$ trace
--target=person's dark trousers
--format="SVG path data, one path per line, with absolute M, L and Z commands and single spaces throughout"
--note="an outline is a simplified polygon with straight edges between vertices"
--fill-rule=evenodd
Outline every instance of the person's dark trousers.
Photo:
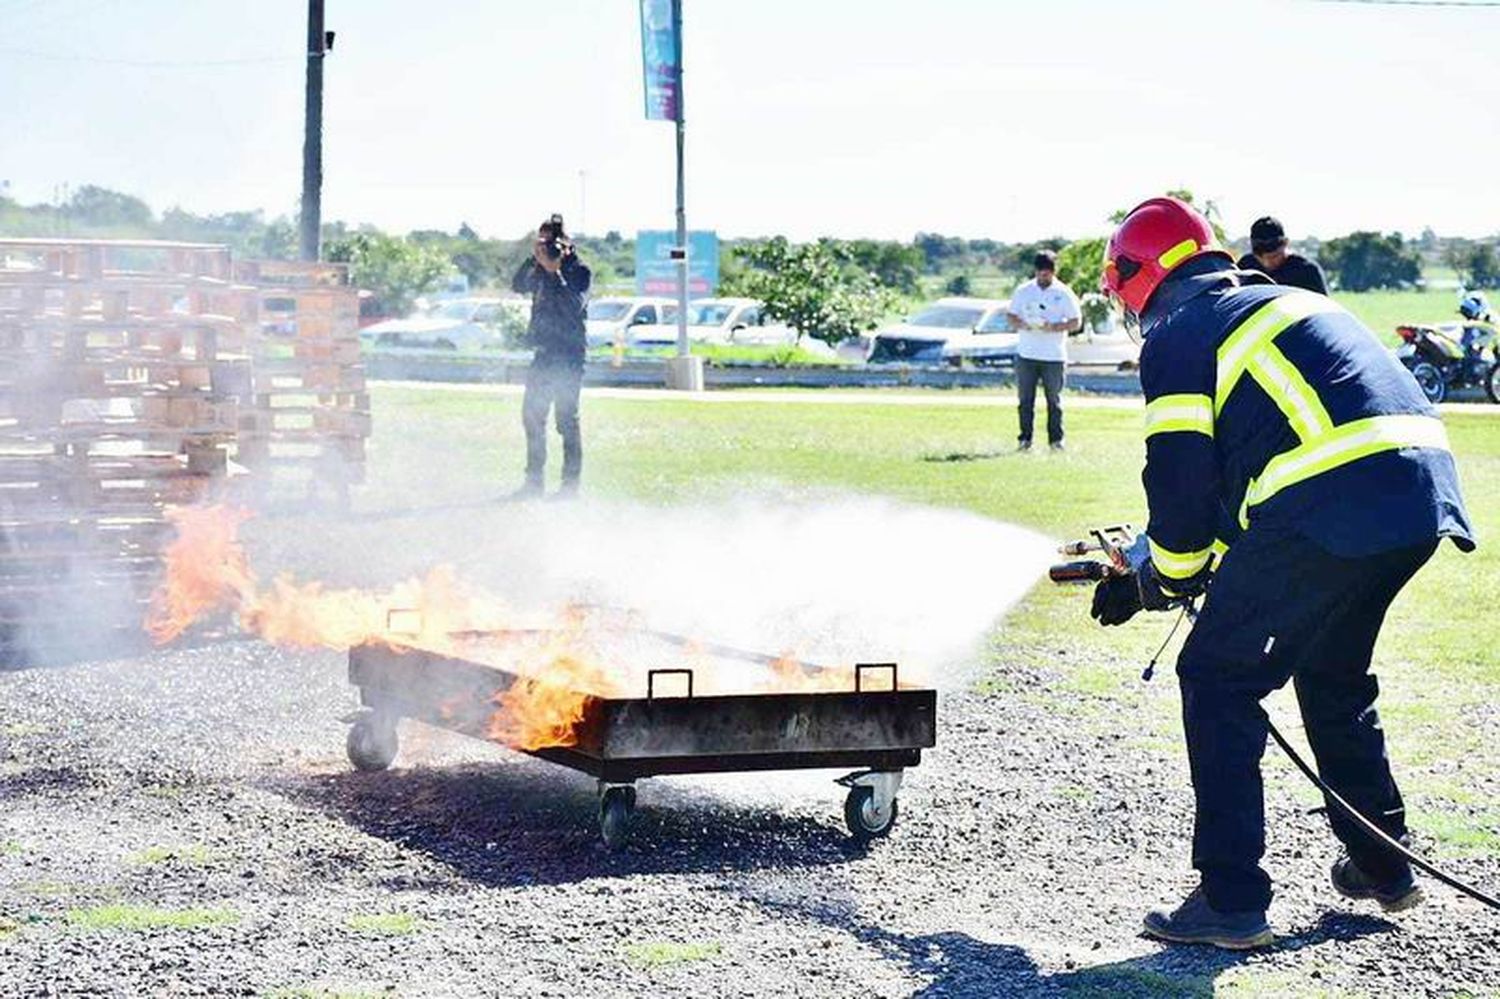
M 1322 776 L 1338 793 L 1395 839 L 1406 835 L 1403 801 L 1390 771 L 1375 703 L 1379 685 L 1369 670 L 1374 645 L 1390 602 L 1435 550 L 1436 542 L 1359 558 L 1338 558 L 1292 530 L 1255 525 L 1227 552 L 1178 662 L 1186 739 L 1196 804 L 1192 858 L 1211 906 L 1219 912 L 1264 911 L 1272 897 L 1270 880 L 1258 864 L 1266 846 L 1260 761 L 1266 746 L 1268 720 L 1260 701 L 1292 677 L 1308 739 Z M 1408 874 L 1408 864 L 1329 805 L 1332 828 L 1360 869 L 1382 882 Z
M 1036 388 L 1039 380 L 1043 386 L 1047 407 L 1047 425 L 1049 444 L 1060 444 L 1064 438 L 1062 404 L 1061 397 L 1065 382 L 1065 364 L 1061 361 L 1045 361 L 1018 357 L 1014 363 L 1019 397 L 1019 442 L 1029 444 L 1033 437 Z
M 582 450 L 579 409 L 582 375 L 582 368 L 563 364 L 533 364 L 527 373 L 522 408 L 522 414 L 527 444 L 526 478 L 529 485 L 538 486 L 542 484 L 547 455 L 547 418 L 549 409 L 555 411 L 555 423 L 563 443 L 562 483 L 566 487 L 576 487 L 581 472 Z

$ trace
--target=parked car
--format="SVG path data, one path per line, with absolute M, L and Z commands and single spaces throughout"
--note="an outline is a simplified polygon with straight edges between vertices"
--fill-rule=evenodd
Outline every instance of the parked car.
M 663 310 L 674 306 L 670 299 L 651 297 L 602 297 L 589 301 L 585 323 L 589 346 L 609 346 L 622 338 L 627 345 L 632 344 L 635 328 L 641 326 L 654 326 L 660 322 Z
M 529 317 L 530 302 L 522 298 L 502 298 L 472 297 L 440 303 L 431 313 L 376 323 L 360 330 L 361 340 L 369 345 L 385 347 L 411 347 L 471 351 L 504 346 L 507 333 L 524 327 Z
M 979 363 L 999 364 L 1013 362 L 1017 335 L 1010 327 L 1006 314 L 1009 304 L 1007 300 L 950 297 L 941 299 L 921 309 L 901 323 L 875 331 L 866 359 L 870 363 L 960 363 L 966 356 Z M 954 354 L 948 355 L 944 350 L 954 341 Z
M 688 307 L 688 335 L 690 341 L 699 343 L 782 345 L 796 343 L 797 332 L 786 325 L 766 321 L 761 301 L 745 298 L 708 298 L 691 301 Z M 639 345 L 668 345 L 677 343 L 676 303 L 670 303 L 663 311 L 662 319 L 656 326 L 638 327 L 633 332 L 632 343 Z

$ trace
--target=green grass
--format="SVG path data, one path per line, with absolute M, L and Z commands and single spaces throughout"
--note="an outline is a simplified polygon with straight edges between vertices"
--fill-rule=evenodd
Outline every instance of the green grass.
M 392 912 L 388 913 L 353 915 L 348 919 L 347 924 L 350 929 L 363 934 L 386 936 L 400 936 L 414 934 L 427 928 L 427 922 L 409 914 Z
M 824 490 L 877 494 L 918 503 L 967 510 L 1030 527 L 1057 539 L 1076 537 L 1093 525 L 1145 520 L 1139 479 L 1143 450 L 1138 410 L 1076 407 L 1068 414 L 1069 452 L 1013 454 L 1015 415 L 1010 407 L 644 400 L 585 397 L 583 415 L 588 456 L 585 479 L 589 493 L 658 504 Z M 1404 786 L 1415 799 L 1471 794 L 1500 764 L 1484 747 L 1496 739 L 1486 706 L 1500 696 L 1500 642 L 1494 641 L 1494 594 L 1500 593 L 1500 418 L 1479 411 L 1445 415 L 1474 525 L 1486 543 L 1468 556 L 1446 544 L 1396 601 L 1377 649 L 1385 726 Z M 1132 734 L 1155 744 L 1180 740 L 1168 651 L 1150 687 L 1136 680 L 1170 625 L 1163 615 L 1142 615 L 1125 627 L 1101 630 L 1088 619 L 1088 591 L 1039 583 L 996 631 L 976 686 L 982 692 L 1035 698 L 1096 720 L 1131 718 Z M 523 445 L 516 397 L 377 386 L 375 404 L 383 427 L 421 426 L 420 434 L 387 433 L 374 450 L 366 502 L 410 504 L 402 489 L 410 469 L 430 460 L 425 443 L 439 438 L 467 459 L 450 470 L 447 491 L 479 502 L 520 479 Z M 1017 663 L 1034 665 L 1053 681 L 1013 690 L 1006 668 Z M 1460 758 L 1467 761 L 1462 775 L 1440 764 Z M 1091 664 L 1059 674 L 1058 660 Z M 1272 702 L 1287 707 L 1291 695 L 1282 692 Z M 382 498 L 382 481 L 397 491 Z
M 116 904 L 82 909 L 69 909 L 65 916 L 67 924 L 82 929 L 136 931 L 156 929 L 186 929 L 231 924 L 238 921 L 238 915 L 230 910 L 220 909 L 167 909 L 136 905 Z
M 0 855 L 16 855 L 25 852 L 25 846 L 18 841 L 10 840 L 0 842 Z
M 209 866 L 223 859 L 222 851 L 213 850 L 201 844 L 192 844 L 184 846 L 154 846 L 132 854 L 125 858 L 129 864 L 140 866 L 148 866 L 172 863 L 176 865 L 199 867 Z
M 1399 342 L 1393 331 L 1398 324 L 1414 322 L 1423 323 L 1449 322 L 1457 319 L 1458 295 L 1452 290 L 1416 291 L 1379 290 L 1366 292 L 1335 292 L 1332 297 L 1352 312 L 1392 345 Z
M 1411 819 L 1416 830 L 1432 837 L 1449 852 L 1493 855 L 1500 852 L 1500 812 L 1482 812 L 1459 815 L 1448 811 L 1430 809 L 1413 812 Z
M 721 945 L 713 942 L 703 943 L 685 943 L 666 941 L 650 941 L 628 944 L 623 947 L 623 953 L 630 962 L 641 967 L 656 967 L 694 962 L 716 958 L 721 954 Z

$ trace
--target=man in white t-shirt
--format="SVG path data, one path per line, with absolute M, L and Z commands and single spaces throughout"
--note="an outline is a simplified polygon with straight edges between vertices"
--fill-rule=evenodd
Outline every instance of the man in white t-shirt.
M 1048 410 L 1047 427 L 1049 443 L 1053 450 L 1062 450 L 1064 437 L 1061 397 L 1067 355 L 1066 338 L 1081 327 L 1081 312 L 1077 297 L 1068 286 L 1055 278 L 1055 254 L 1043 250 L 1034 257 L 1034 279 L 1020 286 L 1011 297 L 1009 309 L 1010 320 L 1020 332 L 1015 367 L 1019 399 L 1019 450 L 1029 450 L 1032 443 L 1036 387 L 1039 380 L 1043 385 Z

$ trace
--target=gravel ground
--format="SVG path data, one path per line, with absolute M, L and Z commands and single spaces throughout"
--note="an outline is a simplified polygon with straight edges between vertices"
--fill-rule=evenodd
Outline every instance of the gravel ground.
M 352 773 L 343 759 L 340 713 L 354 705 L 338 654 L 294 654 L 244 640 L 132 659 L 9 674 L 0 681 L 0 837 L 1 995 L 397 993 L 403 995 L 762 995 L 1198 994 L 1218 985 L 1398 995 L 1491 989 L 1500 976 L 1496 918 L 1436 887 L 1431 905 L 1392 920 L 1333 898 L 1322 873 L 1333 851 L 1317 820 L 1303 816 L 1284 780 L 1271 780 L 1272 865 L 1283 883 L 1272 917 L 1285 936 L 1276 948 L 1247 958 L 1196 948 L 1161 948 L 1135 936 L 1141 907 L 1187 889 L 1185 768 L 1143 751 L 1098 719 L 1052 712 L 1035 696 L 943 696 L 940 744 L 902 787 L 902 815 L 894 835 L 865 853 L 848 846 L 838 813 L 839 790 L 818 776 L 660 780 L 643 783 L 635 838 L 617 855 L 598 844 L 590 782 L 541 762 L 407 723 L 399 767 L 385 774 Z M 209 926 L 135 929 L 83 925 L 89 909 L 123 905 L 201 911 Z M 1494 885 L 1500 866 L 1490 859 L 1459 866 Z M 1014 678 L 1044 687 L 1048 676 Z
M 1129 678 L 1140 664 L 1086 662 L 1064 649 L 1009 648 L 1002 630 L 985 683 L 940 694 L 939 744 L 906 779 L 894 834 L 865 851 L 850 846 L 831 773 L 643 781 L 633 839 L 619 854 L 599 843 L 593 782 L 555 766 L 408 722 L 395 769 L 356 774 L 344 759 L 342 716 L 356 706 L 341 654 L 292 652 L 244 639 L 0 675 L 0 995 L 712 995 L 716 996 L 1205 995 L 1215 991 L 1315 995 L 1500 994 L 1500 917 L 1436 885 L 1427 906 L 1396 918 L 1336 898 L 1325 877 L 1336 850 L 1304 787 L 1282 762 L 1268 767 L 1269 864 L 1281 890 L 1270 914 L 1282 936 L 1276 947 L 1250 955 L 1158 946 L 1137 936 L 1142 911 L 1188 891 L 1189 781 L 1176 734 L 1153 721 L 1170 717 L 1175 694 L 1168 674 L 1148 688 L 1149 717 L 1122 718 L 1119 702 L 1078 691 L 1079 671 L 1107 669 Z M 381 512 L 338 522 L 304 515 L 254 522 L 255 561 L 351 583 L 386 583 L 442 560 L 481 570 L 472 548 L 495 504 L 445 487 L 438 462 L 423 481 L 385 481 Z M 1475 851 L 1446 858 L 1463 876 L 1500 887 L 1500 857 Z M 386 437 L 390 468 L 419 467 L 423 437 Z M 1492 767 L 1460 783 L 1481 801 L 1500 800 Z M 1493 746 L 1500 710 L 1472 720 Z

